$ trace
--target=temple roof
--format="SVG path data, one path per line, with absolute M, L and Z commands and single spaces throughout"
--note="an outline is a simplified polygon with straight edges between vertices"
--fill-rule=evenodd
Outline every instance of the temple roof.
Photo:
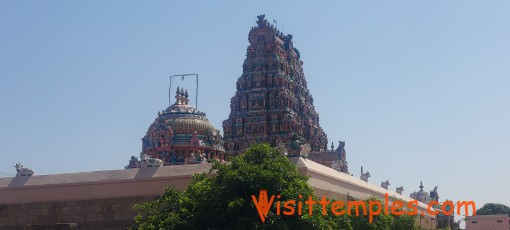
M 169 151 L 175 147 L 210 148 L 216 150 L 223 150 L 222 138 L 219 132 L 208 120 L 205 113 L 200 111 L 189 104 L 188 92 L 178 88 L 175 96 L 176 102 L 164 110 L 158 113 L 158 116 L 148 129 L 147 133 L 143 139 L 143 150 L 152 149 L 156 149 L 159 151 Z

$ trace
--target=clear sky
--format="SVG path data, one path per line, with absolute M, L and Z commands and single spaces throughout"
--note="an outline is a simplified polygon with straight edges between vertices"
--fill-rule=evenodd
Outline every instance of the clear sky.
M 270 22 L 275 18 L 281 31 L 294 35 L 294 46 L 300 50 L 305 75 L 324 129 L 330 141 L 345 140 L 350 171 L 358 178 L 361 165 L 372 174 L 370 181 L 377 184 L 387 179 L 391 182 L 390 189 L 403 185 L 405 195 L 417 190 L 421 180 L 427 192 L 438 186 L 440 199 L 473 200 L 480 206 L 488 201 L 510 205 L 509 163 L 510 125 L 510 1 L 444 1 L 335 1 L 312 4 L 299 1 L 279 1 L 219 2 L 209 3 L 189 1 L 0 1 L 0 175 L 15 173 L 14 164 L 19 161 L 39 174 L 47 174 L 124 168 L 131 155 L 138 155 L 141 149 L 141 139 L 159 112 L 168 105 L 168 75 L 182 73 L 198 73 L 200 77 L 199 107 L 216 127 L 221 129 L 221 122 L 228 117 L 230 98 L 235 94 L 235 82 L 242 72 L 250 28 L 256 25 L 256 16 L 265 13 Z

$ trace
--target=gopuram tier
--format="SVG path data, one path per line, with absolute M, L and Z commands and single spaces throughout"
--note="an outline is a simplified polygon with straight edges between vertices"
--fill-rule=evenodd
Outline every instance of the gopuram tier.
M 236 154 L 242 152 L 252 144 L 257 143 L 269 143 L 272 147 L 284 146 L 290 154 L 299 154 L 305 152 L 319 152 L 327 150 L 328 141 L 327 136 L 319 124 L 319 115 L 315 110 L 313 103 L 313 98 L 308 89 L 306 80 L 304 75 L 299 51 L 293 46 L 292 35 L 285 35 L 267 21 L 264 15 L 259 15 L 257 22 L 258 26 L 253 27 L 249 33 L 249 44 L 245 60 L 243 64 L 243 72 L 237 81 L 237 90 L 230 102 L 231 111 L 228 119 L 223 122 L 225 149 L 227 154 Z

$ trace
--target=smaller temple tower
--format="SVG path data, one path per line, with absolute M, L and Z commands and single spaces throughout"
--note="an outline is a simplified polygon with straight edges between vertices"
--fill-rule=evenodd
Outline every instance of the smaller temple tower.
M 214 127 L 206 118 L 206 114 L 189 105 L 189 96 L 188 91 L 178 87 L 176 91 L 175 99 L 175 103 L 164 110 L 159 112 L 155 120 L 150 126 L 146 134 L 142 139 L 142 152 L 152 158 L 156 158 L 162 160 L 165 165 L 188 164 L 201 163 L 206 162 L 214 158 L 220 160 L 224 160 L 224 150 L 222 137 L 219 130 Z M 137 167 L 136 157 L 132 157 L 127 168 Z
M 325 151 L 316 152 L 314 151 L 307 154 L 308 159 L 332 168 L 340 172 L 344 173 L 349 174 L 348 168 L 348 164 L 346 156 L 345 141 L 339 141 L 339 144 L 335 150 L 333 143 L 331 143 L 331 150 Z

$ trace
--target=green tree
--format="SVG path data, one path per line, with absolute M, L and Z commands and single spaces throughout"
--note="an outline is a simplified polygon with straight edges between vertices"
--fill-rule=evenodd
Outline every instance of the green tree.
M 415 226 L 415 216 L 405 215 L 407 214 L 401 215 L 385 214 L 383 210 L 378 208 L 375 204 L 372 208 L 372 213 L 380 212 L 380 214 L 373 216 L 372 222 L 369 221 L 369 216 L 365 215 L 356 216 L 354 206 L 350 212 L 354 214 L 348 217 L 351 219 L 353 229 L 374 230 L 408 230 L 417 229 Z M 374 201 L 383 204 L 384 202 L 380 199 L 376 197 L 372 197 L 364 201 L 367 209 L 367 214 L 370 207 L 370 201 Z M 362 212 L 362 208 L 358 208 L 360 212 Z
M 334 200 L 327 206 L 328 215 L 322 215 L 322 205 L 314 205 L 312 216 L 308 214 L 308 205 L 303 204 L 303 210 L 302 215 L 275 215 L 277 201 L 281 201 L 280 206 L 287 200 L 305 201 L 311 195 L 314 201 L 318 200 L 313 190 L 307 183 L 308 177 L 299 174 L 295 165 L 273 148 L 266 144 L 257 144 L 248 149 L 245 153 L 231 158 L 229 163 L 214 162 L 210 173 L 195 174 L 187 189 L 183 193 L 173 188 L 168 188 L 162 196 L 156 200 L 138 204 L 134 207 L 139 211 L 135 219 L 133 228 L 138 229 L 343 229 L 347 230 L 358 229 L 389 229 L 388 227 L 376 228 L 380 226 L 391 226 L 394 220 L 392 216 L 376 216 L 372 225 L 362 225 L 368 222 L 366 216 L 357 217 L 345 215 L 336 216 L 331 213 L 331 205 Z M 268 195 L 282 195 L 278 199 L 276 196 L 271 209 L 263 224 L 260 218 L 251 196 L 258 196 L 261 188 L 268 191 Z M 370 228 L 357 228 L 362 226 L 370 226 Z M 413 222 L 410 227 L 400 229 L 412 229 Z
M 415 229 L 419 229 L 416 225 L 413 229 L 414 224 L 415 226 L 416 216 L 405 215 L 401 215 L 399 216 L 393 216 L 393 221 L 392 221 L 390 229 L 395 230 L 402 230 Z
M 502 214 L 506 214 L 510 215 L 510 207 L 507 206 L 502 204 L 496 203 L 487 203 L 479 209 L 477 210 L 476 214 L 479 215 L 491 215 Z
M 324 220 L 320 215 L 304 216 L 294 215 L 290 216 L 276 215 L 271 211 L 263 224 L 250 195 L 259 195 L 260 189 L 266 189 L 271 194 L 280 194 L 282 201 L 293 199 L 298 200 L 300 194 L 304 197 L 313 196 L 313 190 L 307 183 L 308 178 L 299 174 L 296 167 L 275 149 L 266 144 L 259 144 L 251 147 L 246 153 L 231 158 L 229 164 L 214 162 L 211 171 L 215 174 L 195 174 L 187 189 L 182 193 L 172 188 L 167 189 L 166 193 L 159 199 L 140 204 L 135 207 L 140 212 L 135 218 L 136 228 L 145 229 L 158 229 L 163 228 L 180 229 L 240 229 L 263 228 L 296 229 L 327 228 L 328 221 L 335 222 L 331 220 Z

